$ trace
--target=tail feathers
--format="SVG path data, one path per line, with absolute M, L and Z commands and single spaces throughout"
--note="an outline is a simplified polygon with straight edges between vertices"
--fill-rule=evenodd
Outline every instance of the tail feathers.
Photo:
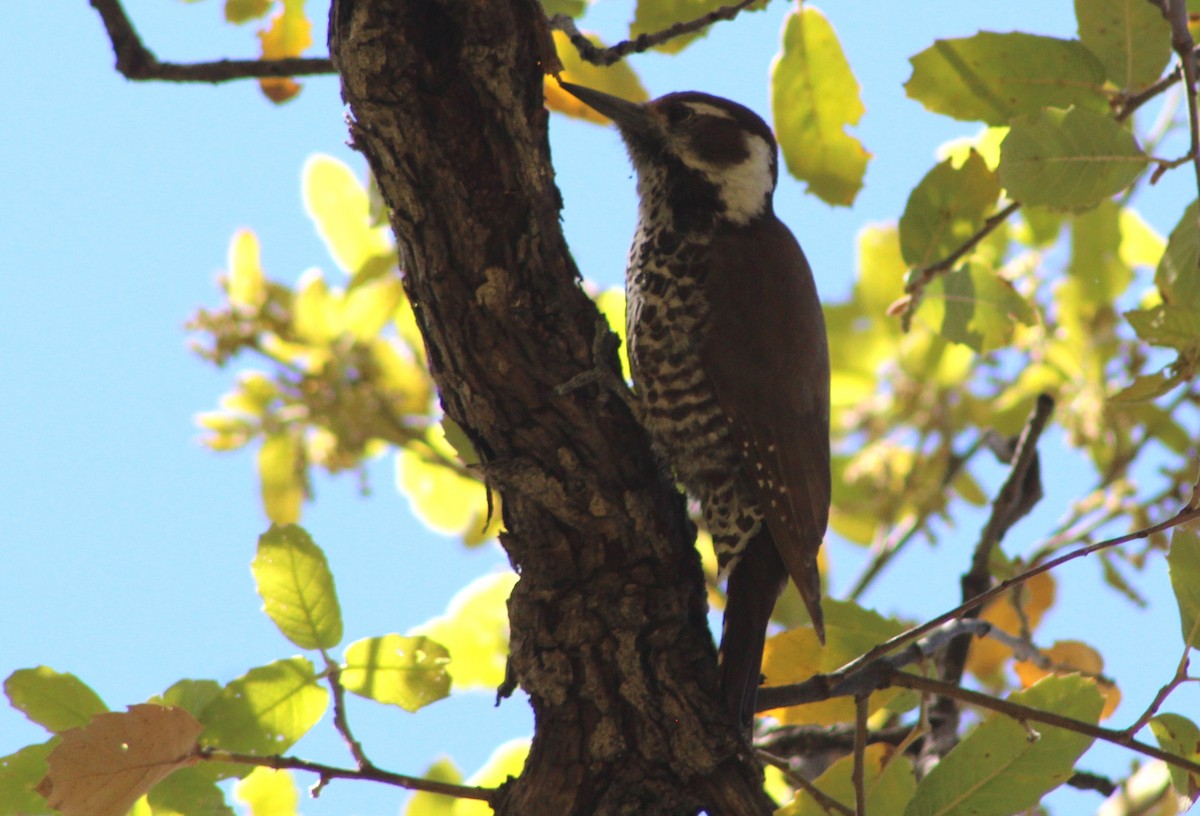
M 758 687 L 761 679 L 761 665 L 767 628 L 776 600 L 787 584 L 788 574 L 769 534 L 765 528 L 752 539 L 731 572 L 727 587 L 727 600 L 719 656 L 719 677 L 722 696 L 731 715 L 748 731 L 752 726 Z

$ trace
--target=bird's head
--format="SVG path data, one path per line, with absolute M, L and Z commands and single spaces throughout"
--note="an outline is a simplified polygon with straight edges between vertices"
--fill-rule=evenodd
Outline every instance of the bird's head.
M 656 206 L 660 199 L 676 218 L 695 212 L 704 217 L 710 211 L 713 219 L 741 226 L 771 211 L 771 199 L 777 179 L 777 145 L 768 125 L 750 109 L 726 99 L 698 92 L 675 92 L 645 103 L 635 103 L 586 87 L 563 82 L 562 87 L 589 106 L 613 120 L 621 132 L 638 175 L 642 206 Z

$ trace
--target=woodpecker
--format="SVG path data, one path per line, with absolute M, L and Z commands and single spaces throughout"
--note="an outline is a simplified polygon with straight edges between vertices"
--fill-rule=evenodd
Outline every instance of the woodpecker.
M 830 491 L 828 348 L 823 315 L 809 265 L 798 242 L 772 210 L 778 159 L 776 142 L 767 124 L 748 108 L 729 100 L 698 92 L 672 93 L 641 105 L 564 81 L 563 88 L 617 124 L 635 169 L 639 199 L 638 222 L 626 270 L 628 352 L 634 385 L 634 409 L 656 447 L 690 496 L 699 502 L 727 587 L 727 603 L 719 652 L 721 692 L 730 715 L 746 730 L 752 725 L 766 631 L 775 603 L 790 576 L 798 587 L 819 638 L 825 642 L 817 556 L 827 525 Z

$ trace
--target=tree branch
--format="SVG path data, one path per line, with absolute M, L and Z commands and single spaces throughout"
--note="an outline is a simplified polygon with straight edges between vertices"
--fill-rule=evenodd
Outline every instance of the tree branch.
M 952 684 L 901 671 L 894 671 L 888 679 L 890 685 L 954 698 L 963 702 L 1006 715 L 1020 722 L 1038 722 L 1082 734 L 1129 749 L 1193 773 L 1200 773 L 1200 763 L 1172 754 L 1161 749 L 1134 739 L 1124 731 L 1100 727 L 1084 721 L 1000 699 Z
M 1179 57 L 1185 88 L 1190 139 L 1190 149 L 1184 159 L 1192 160 L 1198 193 L 1200 193 L 1200 112 L 1197 105 L 1197 69 L 1194 54 L 1195 45 L 1188 26 L 1188 13 L 1185 0 L 1169 0 L 1166 5 L 1172 33 L 1172 46 Z
M 198 753 L 202 760 L 264 767 L 280 770 L 296 770 L 317 774 L 320 780 L 315 789 L 319 791 L 332 779 L 372 781 L 411 790 L 445 795 L 453 797 L 480 800 L 491 804 L 500 789 L 495 789 L 458 785 L 384 771 L 373 766 L 357 769 L 347 769 L 287 756 L 265 756 L 228 752 L 210 748 L 202 748 Z
M 334 70 L 330 58 L 289 58 L 274 60 L 222 60 L 191 64 L 162 62 L 145 46 L 119 0 L 89 0 L 100 15 L 110 39 L 116 58 L 116 69 L 128 79 L 142 81 L 146 80 L 219 83 L 235 80 L 253 78 L 259 79 L 332 74 Z
M 642 34 L 631 40 L 627 40 L 607 48 L 599 48 L 582 34 L 571 17 L 564 14 L 555 15 L 550 21 L 550 27 L 566 34 L 584 61 L 601 66 L 611 65 L 631 53 L 641 53 L 675 38 L 701 30 L 720 20 L 731 20 L 744 10 L 763 0 L 741 0 L 730 5 L 721 7 L 692 20 L 677 23 L 657 32 Z

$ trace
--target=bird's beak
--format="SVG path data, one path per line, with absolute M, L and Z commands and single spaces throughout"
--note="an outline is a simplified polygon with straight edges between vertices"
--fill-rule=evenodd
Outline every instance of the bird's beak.
M 628 136 L 637 136 L 646 134 L 653 129 L 655 122 L 653 116 L 645 106 L 587 87 L 567 82 L 559 82 L 562 88 L 596 111 L 612 119 L 621 131 Z

